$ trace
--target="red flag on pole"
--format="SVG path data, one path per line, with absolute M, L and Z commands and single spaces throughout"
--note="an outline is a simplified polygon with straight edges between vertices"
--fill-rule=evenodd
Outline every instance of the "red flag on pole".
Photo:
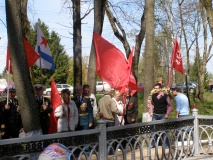
M 54 115 L 54 113 L 57 107 L 59 107 L 61 104 L 61 99 L 55 83 L 54 78 L 52 78 L 51 85 L 51 105 L 53 109 L 52 113 L 50 115 L 50 125 L 49 132 L 50 134 L 53 133 L 57 132 L 57 119 Z
M 134 48 L 133 48 L 131 53 L 130 54 L 127 62 L 128 66 L 128 69 L 126 73 L 121 79 L 121 80 L 116 89 L 120 90 L 121 94 L 124 92 L 125 88 L 130 87 L 132 91 L 131 92 L 130 94 L 132 95 L 136 92 L 137 88 L 136 80 L 135 80 L 134 76 L 131 71 L 132 69 L 132 62 L 133 58 Z
M 57 119 L 54 115 L 54 113 L 57 107 L 58 107 L 62 104 L 59 93 L 56 86 L 54 79 L 55 78 L 52 78 L 51 85 L 51 105 L 53 109 L 52 113 L 50 115 L 50 125 L 49 132 L 50 134 L 53 133 L 57 132 Z
M 128 69 L 128 64 L 125 58 L 123 53 L 113 45 L 103 38 L 98 34 L 94 32 L 93 37 L 94 35 L 94 43 L 96 51 L 96 66 L 97 74 L 102 80 L 107 82 L 111 87 L 116 88 L 121 78 L 127 73 Z
M 177 39 L 177 37 L 174 44 L 174 47 L 172 55 L 171 62 L 170 75 L 168 79 L 168 85 L 166 86 L 170 87 L 170 80 L 171 82 L 173 68 L 180 72 L 182 74 L 184 74 L 183 63 L 182 64 L 182 59 L 179 46 Z
M 24 39 L 24 44 L 25 50 L 27 61 L 29 67 L 32 67 L 35 63 L 39 57 L 39 56 L 32 47 L 26 39 Z M 7 52 L 6 65 L 6 69 L 8 72 L 9 70 L 11 74 L 13 73 L 12 70 L 12 65 L 10 60 L 10 71 L 8 67 L 8 62 L 10 59 L 10 51 L 8 46 L 7 48 Z
M 179 46 L 177 39 L 177 37 L 174 44 L 174 48 L 173 50 L 171 63 L 173 68 L 180 72 L 182 74 L 184 74 L 183 63 L 182 64 L 182 59 Z

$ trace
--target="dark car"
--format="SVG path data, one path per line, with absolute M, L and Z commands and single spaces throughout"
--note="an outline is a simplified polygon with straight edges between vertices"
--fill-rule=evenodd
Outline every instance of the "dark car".
M 189 92 L 193 93 L 196 88 L 196 85 L 194 83 L 190 82 L 188 84 L 188 88 Z M 186 94 L 187 90 L 186 87 L 186 83 L 181 83 L 183 84 L 179 83 L 175 85 L 177 86 L 176 87 L 180 89 L 181 91 L 183 86 L 183 90 Z
M 212 93 L 213 91 L 213 85 L 209 85 L 209 88 Z
M 137 92 L 140 92 L 138 93 L 143 92 L 144 92 L 144 83 L 142 82 L 138 82 L 137 87 Z

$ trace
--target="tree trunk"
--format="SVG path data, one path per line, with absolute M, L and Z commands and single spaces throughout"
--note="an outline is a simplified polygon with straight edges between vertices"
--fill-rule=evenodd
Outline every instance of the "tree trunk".
M 212 39 L 213 37 L 213 13 L 212 4 L 212 0 L 201 0 L 201 2 L 205 8 L 206 9 L 207 19 L 209 24 L 210 32 L 211 30 Z
M 30 25 L 27 15 L 27 6 L 28 0 L 21 0 L 21 17 L 22 27 L 23 25 L 22 29 L 23 37 L 26 37 L 24 38 L 29 39 Z
M 145 3 L 146 11 L 145 15 L 146 27 L 146 33 L 145 52 L 145 67 L 147 68 L 144 73 L 145 77 L 145 84 L 146 86 L 144 90 L 144 115 L 147 111 L 148 113 L 147 100 L 149 95 L 151 90 L 152 90 L 154 82 L 154 64 L 153 66 L 154 58 L 154 6 L 155 0 L 146 0 L 146 5 Z
M 207 60 L 210 54 L 211 46 L 212 48 L 212 42 L 210 46 L 209 46 L 210 48 L 208 52 L 207 49 L 207 36 L 208 38 L 207 33 L 207 18 L 206 14 L 204 10 L 204 8 L 201 4 L 201 15 L 203 26 L 203 31 L 204 45 L 202 61 L 200 65 L 201 65 L 200 67 L 199 74 L 200 78 L 199 80 L 200 84 L 199 89 L 199 98 L 201 102 L 204 102 L 204 91 L 205 93 L 204 86 L 205 80 L 206 66 Z
M 105 6 L 106 0 L 94 0 L 94 32 L 96 32 L 101 35 L 103 26 L 105 11 Z M 93 41 L 92 40 L 92 44 L 90 54 L 89 64 L 87 78 L 88 84 L 90 85 L 91 91 L 92 93 L 96 93 L 96 58 L 95 49 Z
M 11 55 L 10 54 L 11 60 L 11 62 L 13 66 L 13 74 L 16 87 L 16 91 L 18 96 L 19 103 L 22 120 L 23 125 L 26 136 L 35 134 L 36 133 L 41 134 L 40 123 L 39 116 L 37 111 L 33 88 L 32 86 L 25 52 L 23 42 L 22 24 L 21 21 L 21 1 L 19 0 L 7 0 L 5 1 L 6 7 L 7 29 L 9 46 Z
M 73 6 L 73 45 L 74 63 L 74 91 L 76 85 L 82 85 L 82 51 L 81 34 L 81 10 L 80 5 L 81 0 L 72 0 Z

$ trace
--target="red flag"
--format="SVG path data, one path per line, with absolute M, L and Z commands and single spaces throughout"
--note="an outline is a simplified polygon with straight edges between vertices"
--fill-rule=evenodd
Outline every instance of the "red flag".
M 127 62 L 128 64 L 128 70 L 125 75 L 121 78 L 121 80 L 116 89 L 120 90 L 121 95 L 124 91 L 126 87 L 127 88 L 130 87 L 131 89 L 131 93 L 129 94 L 133 95 L 137 90 L 137 86 L 136 81 L 134 77 L 134 76 L 131 71 L 132 69 L 132 62 L 133 58 L 134 48 L 133 48 L 131 53 L 130 54 Z
M 57 132 L 57 119 L 54 115 L 54 113 L 57 107 L 58 107 L 62 104 L 59 93 L 56 86 L 54 79 L 55 78 L 52 78 L 51 85 L 51 105 L 53 109 L 52 113 L 50 115 L 50 125 L 49 132 L 50 134 L 53 133 Z
M 26 39 L 24 39 L 24 43 L 26 56 L 29 68 L 30 67 L 32 67 L 35 63 L 39 57 L 39 56 L 32 47 Z
M 94 32 L 93 37 L 94 35 L 94 43 L 96 51 L 96 66 L 97 74 L 102 80 L 107 82 L 111 87 L 116 88 L 120 80 L 126 73 L 128 69 L 128 65 L 123 53 L 113 45 L 107 41 L 98 34 Z
M 182 59 L 179 46 L 177 39 L 177 37 L 174 44 L 174 48 L 173 50 L 171 63 L 172 67 L 178 71 L 182 74 L 184 74 L 183 63 L 182 64 Z
M 39 56 L 32 47 L 26 39 L 24 39 L 24 44 L 25 50 L 27 61 L 29 67 L 32 67 L 33 63 L 34 65 L 35 63 L 39 57 Z M 7 51 L 6 66 L 6 70 L 8 70 L 8 62 L 10 59 L 10 51 L 8 46 Z M 10 71 L 11 75 L 13 73 L 12 70 L 12 65 L 10 60 Z

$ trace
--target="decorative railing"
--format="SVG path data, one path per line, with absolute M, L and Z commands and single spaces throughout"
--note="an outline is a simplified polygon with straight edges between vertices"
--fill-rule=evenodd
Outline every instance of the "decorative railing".
M 156 121 L 142 123 L 138 123 L 116 127 L 112 127 L 106 128 L 106 121 L 102 119 L 97 121 L 98 128 L 89 130 L 72 132 L 60 133 L 30 137 L 4 140 L 0 140 L 0 157 L 7 155 L 13 156 L 20 159 L 28 159 L 37 160 L 40 153 L 51 143 L 61 143 L 71 150 L 71 159 L 86 160 L 95 160 L 118 159 L 128 160 L 131 159 L 135 160 L 140 159 L 158 159 L 173 160 L 186 158 L 200 153 L 209 154 L 212 150 L 212 126 L 213 116 L 197 116 L 197 109 L 193 109 L 193 116 L 184 117 L 180 118 Z

